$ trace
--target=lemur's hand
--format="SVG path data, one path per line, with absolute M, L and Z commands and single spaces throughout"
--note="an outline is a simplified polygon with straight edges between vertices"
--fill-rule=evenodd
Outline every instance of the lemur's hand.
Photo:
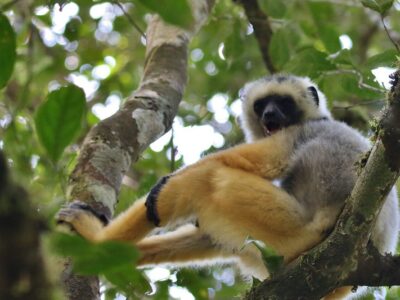
M 150 191 L 146 199 L 145 205 L 147 208 L 147 216 L 148 220 L 152 221 L 157 226 L 159 226 L 160 221 L 157 210 L 156 204 L 158 196 L 162 188 L 167 182 L 168 180 L 172 175 L 168 175 L 163 177 L 162 177 Z
M 88 239 L 93 240 L 94 232 L 101 229 L 108 224 L 109 220 L 105 215 L 97 213 L 91 206 L 83 202 L 79 201 L 73 201 L 65 207 L 60 210 L 56 216 L 56 220 L 57 224 L 68 225 L 72 231 L 76 232 Z

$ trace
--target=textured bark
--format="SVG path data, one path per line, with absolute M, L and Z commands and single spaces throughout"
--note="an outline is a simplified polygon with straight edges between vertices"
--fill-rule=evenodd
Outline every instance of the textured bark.
M 46 277 L 40 245 L 40 234 L 44 226 L 44 222 L 39 217 L 31 206 L 26 193 L 23 189 L 10 181 L 5 159 L 0 151 L 0 267 L 0 299 L 16 300 L 23 299 L 39 300 L 52 299 L 50 285 Z
M 187 78 L 186 72 L 187 64 L 187 49 L 189 41 L 205 22 L 213 5 L 213 0 L 195 0 L 191 2 L 195 22 L 190 30 L 186 30 L 166 24 L 156 15 L 148 25 L 147 34 L 146 56 L 143 76 L 139 87 L 127 100 L 119 111 L 111 117 L 100 122 L 90 131 L 82 145 L 77 165 L 71 175 L 68 188 L 69 200 L 79 200 L 88 203 L 98 214 L 108 218 L 112 216 L 123 177 L 132 163 L 138 159 L 140 153 L 148 147 L 151 143 L 170 129 L 182 97 Z M 70 263 L 66 262 L 64 273 L 62 277 L 67 295 L 70 299 L 79 300 L 99 299 L 98 280 L 94 277 L 77 277 L 71 273 Z
M 357 269 L 349 274 L 345 281 L 346 285 L 353 286 L 361 285 L 368 286 L 373 286 L 377 287 L 382 286 L 392 286 L 400 284 L 400 256 L 385 255 L 381 255 L 373 245 L 369 243 L 365 253 L 360 257 Z
M 371 229 L 387 195 L 398 178 L 400 170 L 400 83 L 398 79 L 400 75 L 400 71 L 397 71 L 393 85 L 388 97 L 388 106 L 381 119 L 377 139 L 363 168 L 333 232 L 325 241 L 298 259 L 288 267 L 250 291 L 246 297 L 248 299 L 319 299 L 336 288 L 348 284 L 356 285 L 386 283 L 395 283 L 400 284 L 400 279 L 398 271 L 391 274 L 385 274 L 383 278 L 374 278 L 375 274 L 382 276 L 384 271 L 388 272 L 396 268 L 399 263 L 399 257 L 382 256 L 371 247 L 367 247 Z M 371 266 L 378 266 L 379 262 L 383 264 L 376 270 L 371 271 Z

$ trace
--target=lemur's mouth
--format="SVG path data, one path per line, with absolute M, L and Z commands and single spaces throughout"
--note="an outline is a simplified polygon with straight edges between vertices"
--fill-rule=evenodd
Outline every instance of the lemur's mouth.
M 264 133 L 267 137 L 268 136 L 282 129 L 282 125 L 276 122 L 272 121 L 269 121 L 263 124 Z

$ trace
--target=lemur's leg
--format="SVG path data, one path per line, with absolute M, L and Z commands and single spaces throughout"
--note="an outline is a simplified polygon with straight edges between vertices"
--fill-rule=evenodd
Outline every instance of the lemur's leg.
M 263 280 L 268 276 L 268 272 L 262 261 L 261 255 L 258 250 L 251 246 L 243 247 L 243 249 L 236 249 L 222 246 L 213 241 L 208 234 L 204 233 L 201 229 L 190 224 L 179 228 L 175 231 L 160 235 L 148 237 L 138 242 L 137 246 L 142 255 L 138 262 L 138 266 L 142 266 L 160 264 L 172 264 L 175 266 L 184 265 L 190 263 L 191 265 L 195 264 L 199 266 L 213 264 L 216 260 L 220 263 L 230 263 L 234 262 L 238 263 L 243 272 Z
M 210 186 L 210 180 L 216 163 L 212 161 L 214 163 L 206 164 L 197 167 L 189 166 L 190 171 L 183 170 L 174 175 L 170 178 L 164 177 L 152 190 L 146 199 L 137 200 L 129 209 L 117 216 L 108 226 L 103 226 L 99 219 L 84 203 L 74 202 L 68 207 L 61 210 L 57 217 L 59 223 L 67 223 L 73 227 L 73 229 L 86 238 L 93 241 L 118 240 L 124 241 L 137 242 L 145 236 L 153 229 L 158 226 L 164 226 L 180 218 L 191 217 L 194 213 L 194 208 L 192 204 L 197 199 L 207 197 Z M 157 199 L 161 190 L 162 193 L 165 187 L 169 187 L 170 197 L 167 202 L 163 201 L 160 209 Z M 173 191 L 174 187 L 181 183 L 184 185 L 176 188 L 176 192 Z M 160 221 L 159 211 L 162 216 Z
M 67 207 L 60 210 L 56 218 L 59 224 L 67 224 L 69 225 L 82 236 L 90 241 L 99 242 L 107 240 L 113 240 L 130 241 L 135 242 L 141 239 L 150 231 L 155 227 L 153 222 L 149 221 L 146 215 L 147 210 L 145 205 L 146 197 L 138 200 L 124 212 L 114 219 L 107 225 L 100 221 L 99 217 L 89 208 L 87 204 L 77 201 L 73 202 Z
M 228 176 L 236 185 L 236 181 L 243 182 L 240 178 L 244 176 L 266 183 L 261 177 L 273 179 L 281 175 L 287 165 L 288 159 L 293 147 L 293 141 L 286 136 L 292 136 L 278 132 L 272 136 L 253 144 L 245 144 L 208 156 L 197 163 L 181 170 L 167 180 L 162 181 L 153 188 L 147 200 L 139 200 L 125 212 L 119 216 L 107 226 L 102 229 L 102 225 L 90 211 L 73 208 L 67 208 L 59 212 L 58 221 L 68 223 L 79 233 L 92 241 L 113 240 L 123 240 L 137 242 L 156 226 L 163 226 L 177 219 L 188 217 L 195 214 L 204 206 L 209 206 L 213 193 L 217 193 L 219 188 L 217 184 L 221 178 L 218 174 L 218 170 L 225 169 Z M 232 196 L 230 190 L 225 190 L 226 199 Z M 229 172 L 237 170 L 240 174 L 229 176 Z M 254 184 L 250 178 L 248 183 L 250 188 Z M 258 200 L 264 201 L 268 196 Z M 247 197 L 252 197 L 251 191 Z M 236 175 L 241 176 L 236 179 Z M 244 198 L 243 203 L 247 202 Z
M 181 227 L 174 231 L 165 234 L 148 237 L 138 242 L 137 246 L 142 255 L 138 263 L 139 266 L 164 263 L 182 263 L 195 261 L 199 263 L 207 260 L 219 258 L 230 258 L 234 256 L 234 254 L 223 249 L 214 243 L 209 236 L 193 225 L 189 224 Z
M 173 176 L 161 190 L 156 200 L 156 213 L 162 225 L 166 224 L 172 219 L 176 219 L 186 215 L 193 215 L 198 219 L 201 230 L 222 243 L 231 244 L 240 248 L 248 236 L 263 241 L 290 260 L 317 243 L 325 236 L 325 230 L 333 224 L 325 224 L 320 218 L 316 220 L 313 215 L 309 214 L 310 209 L 280 188 L 274 186 L 271 182 L 260 177 L 244 171 L 222 166 L 215 168 L 197 168 L 191 172 L 186 172 L 184 176 Z M 195 174 L 203 169 L 204 174 Z
M 311 208 L 302 203 L 282 189 L 276 186 L 269 181 L 249 173 L 238 170 L 234 170 L 227 168 L 221 168 L 216 173 L 212 205 L 202 206 L 203 211 L 199 211 L 199 223 L 205 232 L 221 229 L 220 236 L 229 236 L 229 232 L 225 232 L 223 228 L 230 228 L 233 237 L 241 233 L 245 238 L 249 235 L 253 238 L 264 242 L 285 257 L 285 261 L 289 261 L 316 244 L 326 236 L 326 232 L 333 224 L 323 217 L 324 210 L 319 214 L 313 215 Z M 163 198 L 159 198 L 160 203 Z
M 77 231 L 85 237 L 95 241 L 110 240 L 138 241 L 157 225 L 163 226 L 178 219 L 193 216 L 199 219 L 200 228 L 214 239 L 222 239 L 221 243 L 230 243 L 232 239 L 234 246 L 240 248 L 247 236 L 264 241 L 288 259 L 296 256 L 316 243 L 323 238 L 324 230 L 332 224 L 314 224 L 310 216 L 306 214 L 307 209 L 291 196 L 265 179 L 244 171 L 230 168 L 219 164 L 205 164 L 172 176 L 162 188 L 151 207 L 153 211 L 149 214 L 143 199 L 137 202 L 123 214 L 119 216 L 106 227 L 102 228 L 100 222 L 89 213 L 83 210 L 74 211 L 72 215 L 78 216 L 71 219 L 61 217 L 63 221 L 70 223 Z M 93 229 L 91 233 L 87 234 L 89 226 Z M 98 222 L 97 226 L 92 226 L 94 221 Z

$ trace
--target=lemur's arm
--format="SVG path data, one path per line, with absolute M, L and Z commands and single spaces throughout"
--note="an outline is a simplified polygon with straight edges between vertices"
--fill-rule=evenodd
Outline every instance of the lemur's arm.
M 216 164 L 223 164 L 224 166 L 245 171 L 270 180 L 280 177 L 287 167 L 289 156 L 293 153 L 294 141 L 296 134 L 297 127 L 290 127 L 281 130 L 273 135 L 249 144 L 242 144 L 223 151 L 218 152 L 205 157 L 198 162 L 179 171 L 183 173 L 200 165 L 217 163 Z

